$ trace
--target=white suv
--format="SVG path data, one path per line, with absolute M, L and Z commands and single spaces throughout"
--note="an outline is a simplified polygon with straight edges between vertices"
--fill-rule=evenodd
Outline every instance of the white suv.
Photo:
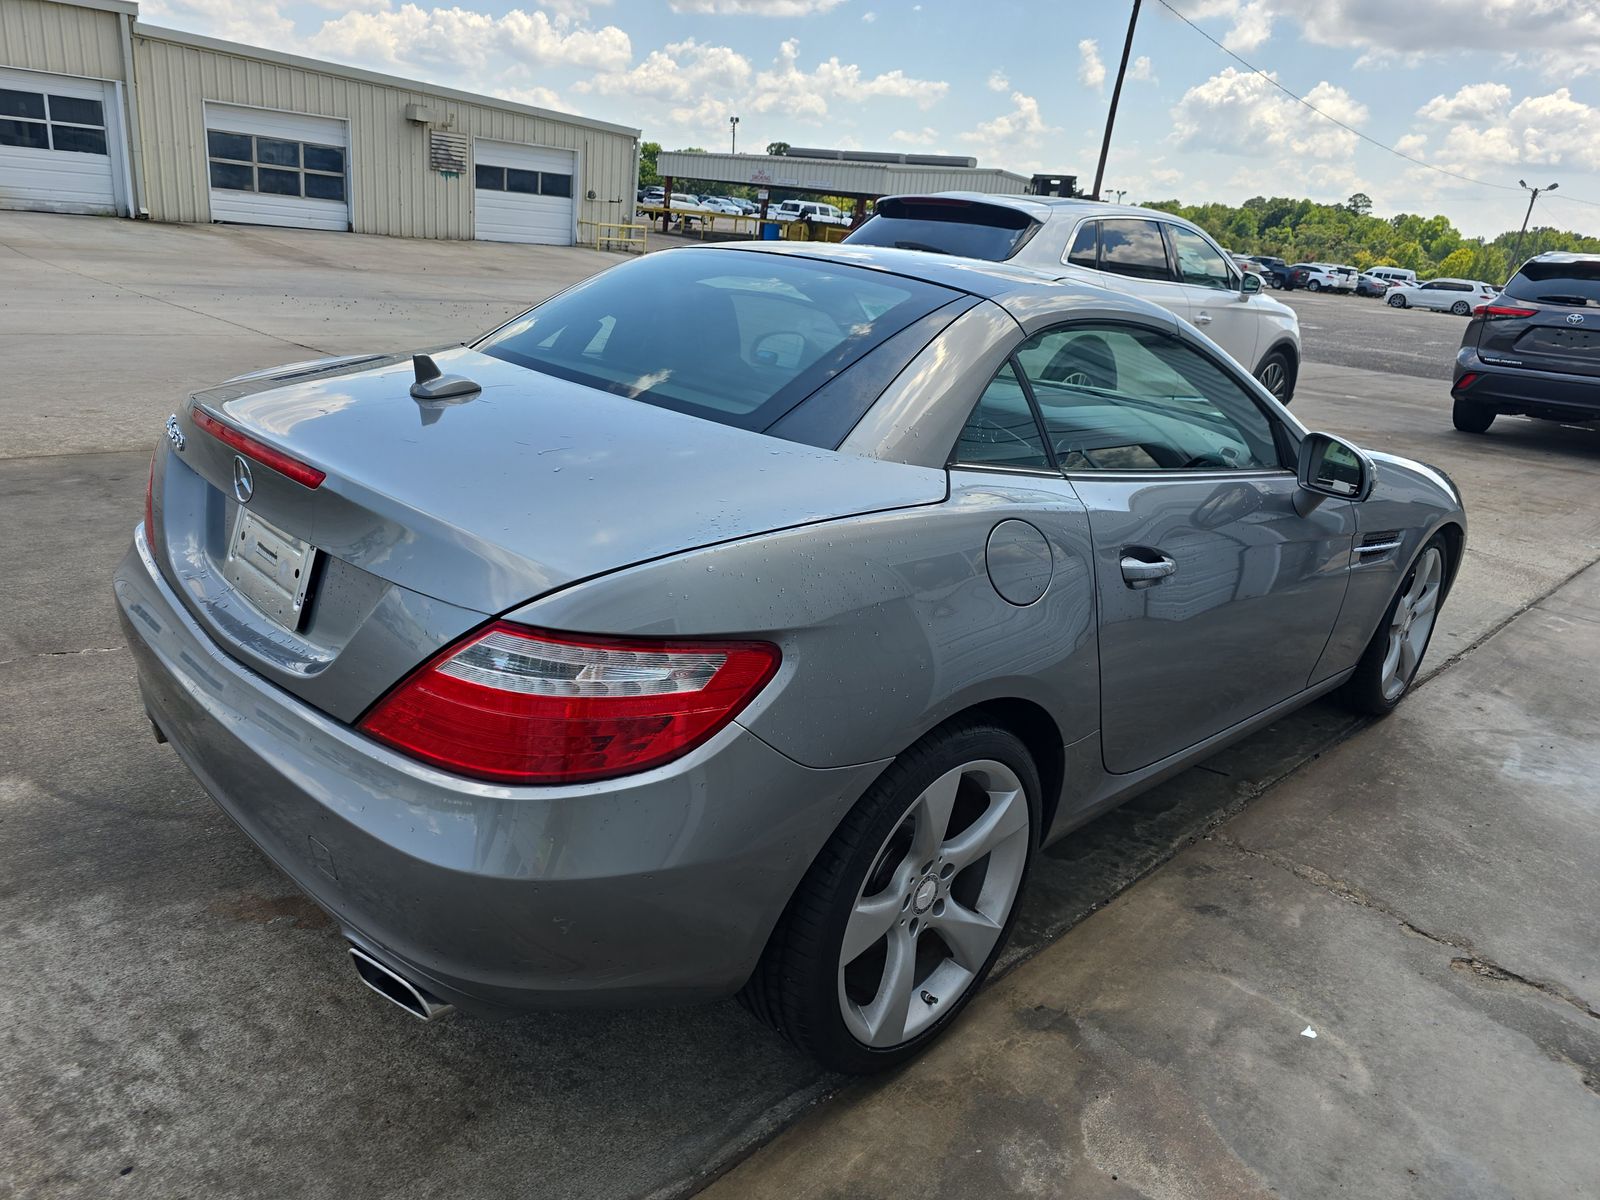
M 1068 279 L 1079 279 L 1151 300 L 1198 327 L 1286 405 L 1292 397 L 1301 359 L 1298 320 L 1294 310 L 1262 293 L 1262 277 L 1239 269 L 1203 230 L 1182 218 L 1156 210 L 1059 197 L 946 193 L 935 196 L 897 196 L 879 200 L 874 216 L 845 239 L 846 244 L 872 244 L 1014 263 Z
M 769 210 L 769 218 L 781 221 L 803 221 L 809 217 L 815 224 L 838 225 L 849 225 L 852 218 L 837 207 L 827 203 L 792 200 L 787 200 Z

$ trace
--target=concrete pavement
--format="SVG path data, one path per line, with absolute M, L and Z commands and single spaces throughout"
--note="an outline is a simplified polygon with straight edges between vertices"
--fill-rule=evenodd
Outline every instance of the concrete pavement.
M 0 267 L 9 283 L 31 261 L 30 290 L 0 289 L 0 350 L 8 369 L 0 406 L 0 899 L 0 956 L 11 982 L 0 995 L 0 1193 L 42 1197 L 173 1196 L 514 1194 L 531 1197 L 682 1195 L 837 1086 L 729 1004 L 685 1012 L 547 1015 L 490 1027 L 465 1020 L 422 1029 L 357 986 L 335 933 L 214 808 L 143 723 L 105 583 L 138 517 L 150 442 L 188 391 L 245 369 L 328 351 L 407 348 L 473 336 L 518 307 L 614 260 L 590 251 L 402 241 L 280 230 L 162 226 L 0 213 Z M 1440 465 L 1466 489 L 1473 524 L 1469 557 L 1425 668 L 1436 668 L 1600 555 L 1600 507 L 1590 499 L 1600 442 L 1592 432 L 1503 420 L 1486 439 L 1455 434 L 1437 381 L 1310 364 L 1295 407 L 1305 421 Z M 1339 744 L 1359 723 L 1328 703 L 1299 712 L 1052 847 L 1036 870 L 1006 962 L 1024 959 L 1305 762 Z
M 702 1194 L 716 1200 L 924 1197 L 1289 1197 L 1564 1198 L 1600 1196 L 1600 792 L 1600 728 L 1600 568 L 1590 568 L 1422 687 L 1394 715 L 1327 752 L 990 989 L 974 1003 L 952 1038 L 886 1082 L 858 1086 L 810 1116 Z

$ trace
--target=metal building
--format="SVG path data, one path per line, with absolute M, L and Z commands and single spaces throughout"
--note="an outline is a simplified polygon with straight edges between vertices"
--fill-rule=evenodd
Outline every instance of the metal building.
M 579 239 L 580 223 L 628 220 L 636 188 L 639 130 L 320 61 L 145 25 L 130 0 L 0 0 L 0 208 L 142 216 L 158 221 L 252 223 L 403 236 L 569 244 Z
M 1029 178 L 997 168 L 978 168 L 974 159 L 961 157 L 792 148 L 784 155 L 710 153 L 697 151 L 662 152 L 657 158 L 657 171 L 663 178 L 694 179 L 851 197 L 865 201 L 892 194 L 967 191 L 997 194 L 1021 194 L 1030 190 Z

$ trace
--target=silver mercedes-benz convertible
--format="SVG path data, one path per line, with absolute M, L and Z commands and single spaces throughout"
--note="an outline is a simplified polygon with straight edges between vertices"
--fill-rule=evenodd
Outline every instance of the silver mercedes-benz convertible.
M 1409 689 L 1462 556 L 1466 524 L 1458 491 L 1440 471 L 1306 430 L 1237 364 L 1173 314 L 1133 297 L 991 264 L 890 249 L 752 244 L 665 251 L 613 268 L 552 298 L 468 347 L 415 356 L 332 359 L 238 378 L 196 396 L 169 420 L 152 467 L 145 517 L 113 585 L 149 717 L 214 799 L 343 929 L 362 980 L 418 1016 L 556 1005 L 685 1001 L 740 993 L 754 1012 L 833 1068 L 864 1073 L 905 1059 L 947 1029 L 998 957 L 1036 850 L 1110 807 L 1325 692 L 1381 715 Z

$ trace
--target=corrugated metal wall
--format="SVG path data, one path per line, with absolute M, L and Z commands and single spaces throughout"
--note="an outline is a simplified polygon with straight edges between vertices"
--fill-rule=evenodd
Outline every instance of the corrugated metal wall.
M 456 131 L 473 136 L 577 150 L 578 174 L 575 184 L 580 220 L 624 221 L 632 211 L 636 160 L 632 137 L 468 102 L 418 88 L 407 88 L 343 76 L 332 66 L 325 72 L 162 39 L 135 27 L 134 50 L 140 126 L 143 139 L 147 206 L 154 220 L 204 223 L 210 219 L 202 103 L 209 100 L 343 118 L 350 122 L 350 216 L 355 232 L 429 238 L 473 238 L 473 183 L 471 171 L 452 180 L 428 168 L 427 129 L 404 119 L 407 104 L 424 104 L 440 116 L 454 114 Z
M 121 81 L 124 77 L 118 13 L 53 3 L 44 0 L 0 0 L 0 65 Z

